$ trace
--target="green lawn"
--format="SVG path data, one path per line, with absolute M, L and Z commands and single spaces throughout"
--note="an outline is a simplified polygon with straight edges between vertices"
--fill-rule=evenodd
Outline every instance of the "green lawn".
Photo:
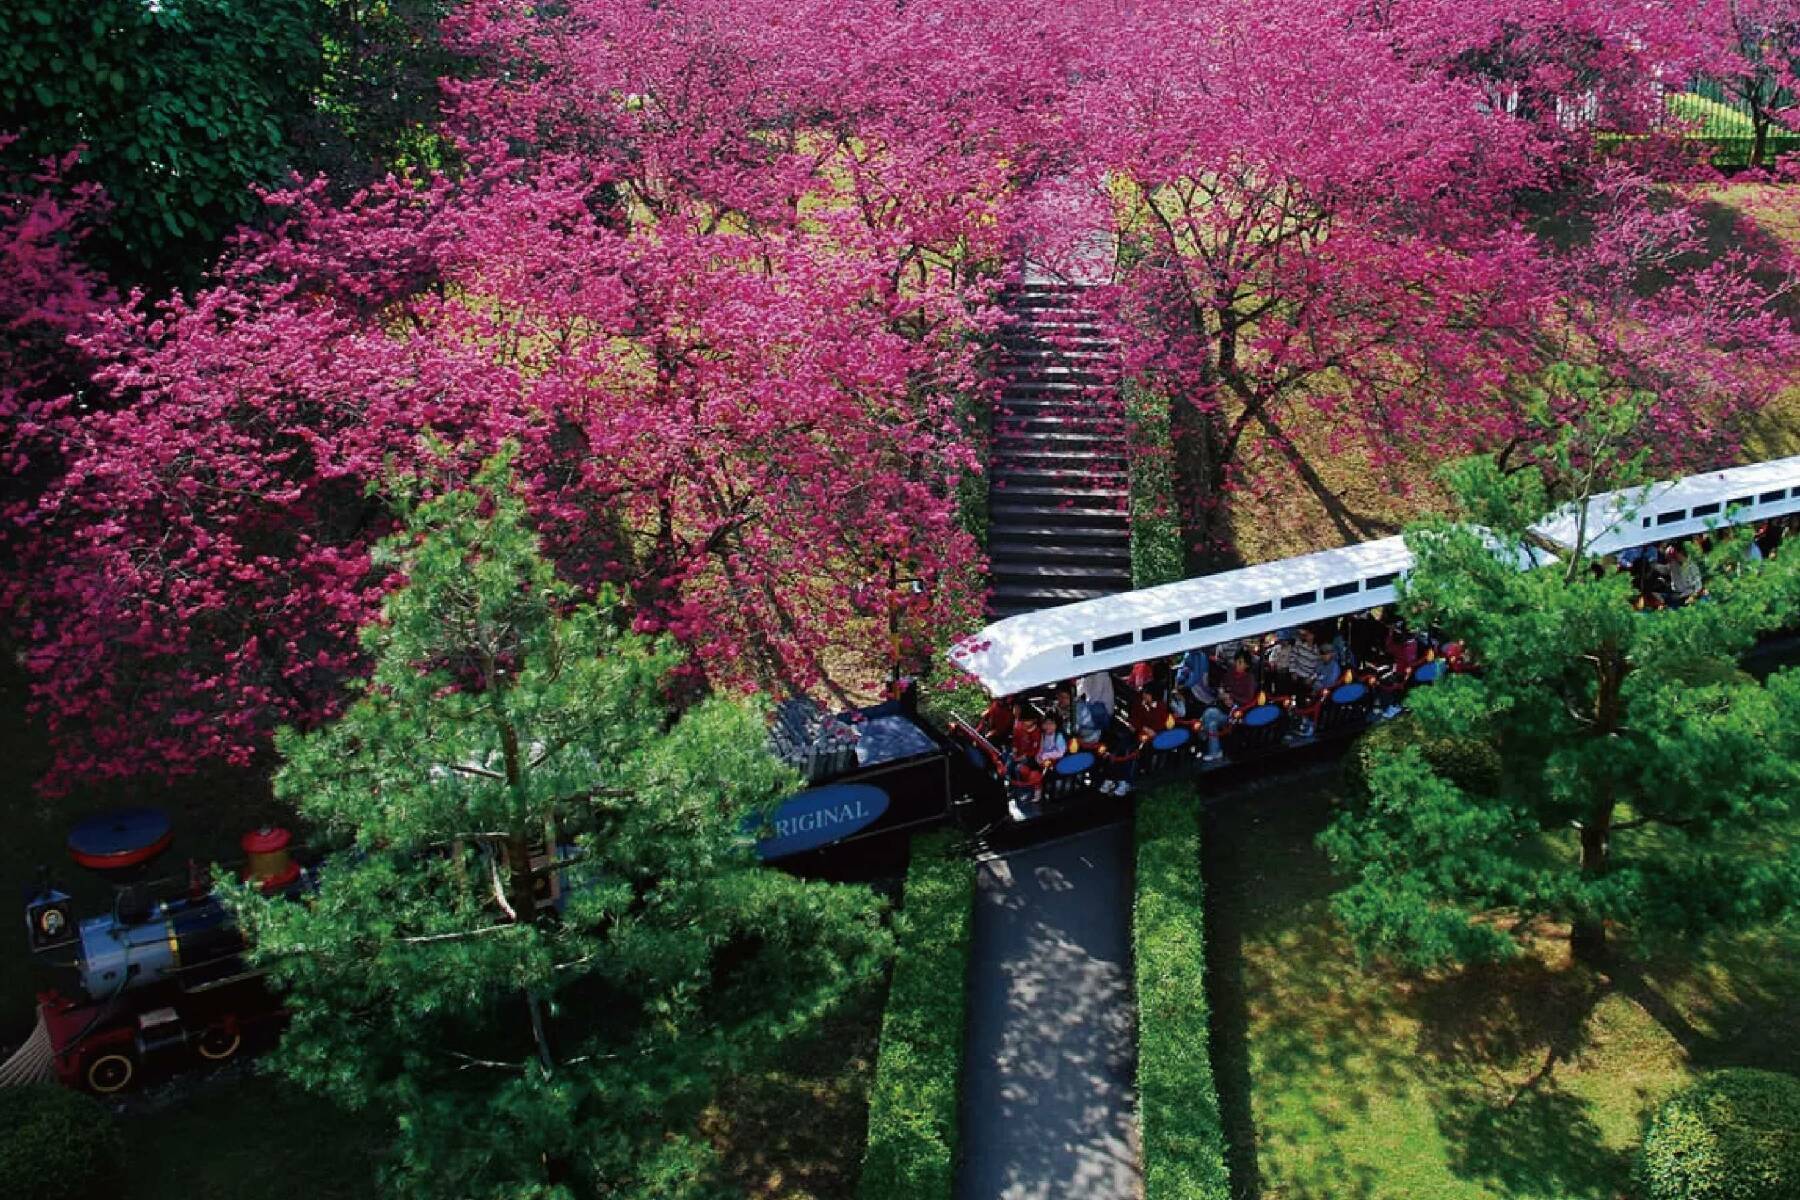
M 127 1186 L 120 1200 L 246 1200 L 288 1194 L 310 1200 L 370 1200 L 381 1193 L 376 1184 L 377 1164 L 386 1140 L 382 1121 L 348 1113 L 273 1078 L 261 1077 L 237 1081 L 220 1081 L 183 1092 L 180 1099 L 154 1111 L 129 1114 L 119 1122 L 126 1144 Z
M 1539 956 L 1506 966 L 1414 979 L 1362 967 L 1332 927 L 1327 904 L 1333 877 L 1311 842 L 1328 817 L 1334 775 L 1272 781 L 1223 804 L 1210 816 L 1204 841 L 1209 907 L 1208 967 L 1215 1008 L 1215 1062 L 1233 1150 L 1234 1192 L 1240 1197 L 1335 1200 L 1609 1200 L 1622 1194 L 1645 1111 L 1704 1068 L 1751 1064 L 1800 1073 L 1800 929 L 1721 939 L 1647 961 L 1625 957 L 1606 974 L 1566 966 L 1567 944 L 1549 939 Z

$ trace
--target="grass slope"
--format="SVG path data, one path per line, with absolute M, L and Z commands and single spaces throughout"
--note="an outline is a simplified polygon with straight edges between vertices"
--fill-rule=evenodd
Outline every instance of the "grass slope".
M 1800 1072 L 1800 928 L 1718 939 L 1648 959 L 1623 954 L 1606 973 L 1568 966 L 1566 942 L 1546 941 L 1538 955 L 1503 966 L 1412 979 L 1363 967 L 1334 929 L 1327 906 L 1334 878 L 1311 842 L 1328 818 L 1334 780 L 1326 773 L 1299 785 L 1292 779 L 1212 813 L 1206 831 L 1210 979 L 1219 1035 L 1215 1060 L 1225 1104 L 1235 1195 L 1291 1200 L 1613 1200 L 1629 1187 L 1630 1157 L 1649 1109 L 1707 1068 L 1736 1064 Z

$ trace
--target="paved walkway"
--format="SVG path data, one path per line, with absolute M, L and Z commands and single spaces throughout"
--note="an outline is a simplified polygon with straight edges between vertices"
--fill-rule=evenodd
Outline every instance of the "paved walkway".
M 962 1130 L 963 1160 L 955 1187 L 958 1200 L 1138 1200 L 1143 1195 L 1134 1097 L 1135 1025 L 1130 969 L 1131 825 L 1123 822 L 985 862 L 980 870 L 973 928 Z

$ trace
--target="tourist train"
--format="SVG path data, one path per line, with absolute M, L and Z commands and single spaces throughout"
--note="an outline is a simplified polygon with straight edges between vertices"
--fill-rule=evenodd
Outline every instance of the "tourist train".
M 1394 537 L 1010 617 L 955 643 L 947 664 L 987 694 L 987 712 L 937 723 L 919 712 L 911 688 L 882 705 L 829 715 L 804 699 L 778 705 L 770 742 L 810 786 L 744 828 L 764 860 L 801 873 L 864 878 L 893 869 L 912 831 L 949 821 L 990 836 L 1003 827 L 1025 836 L 1053 811 L 1098 811 L 1150 776 L 1185 770 L 1201 776 L 1337 743 L 1403 710 L 1407 692 L 1480 665 L 1456 643 L 1393 618 L 1399 585 L 1415 563 L 1402 538 Z M 227 1060 L 280 1025 L 280 1006 L 241 958 L 243 943 L 207 875 L 194 873 L 160 900 L 139 884 L 119 885 L 111 912 L 77 921 L 69 897 L 46 883 L 26 904 L 26 925 L 33 952 L 74 969 L 80 996 L 45 991 L 33 1037 L 0 1068 L 0 1086 L 42 1076 L 107 1094 L 188 1063 Z M 1772 552 L 1800 512 L 1799 456 L 1608 493 L 1554 514 L 1533 529 L 1532 565 L 1579 553 L 1631 569 L 1644 607 L 1685 603 L 1700 584 L 1678 546 L 1732 526 L 1756 528 L 1753 556 Z M 168 820 L 151 809 L 84 821 L 69 838 L 74 861 L 110 875 L 138 870 L 169 847 Z M 270 891 L 304 891 L 310 876 L 289 858 L 286 832 L 261 829 L 245 837 L 243 877 Z

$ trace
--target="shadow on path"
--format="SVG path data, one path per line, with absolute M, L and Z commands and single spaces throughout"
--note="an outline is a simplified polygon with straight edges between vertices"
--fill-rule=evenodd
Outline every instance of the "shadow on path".
M 957 1200 L 1140 1200 L 1142 1185 L 1134 1094 L 1135 1028 L 1130 959 L 1132 827 L 1118 823 L 985 862 L 978 875 L 969 982 L 969 1021 L 962 1109 L 962 1156 L 956 1185 Z

